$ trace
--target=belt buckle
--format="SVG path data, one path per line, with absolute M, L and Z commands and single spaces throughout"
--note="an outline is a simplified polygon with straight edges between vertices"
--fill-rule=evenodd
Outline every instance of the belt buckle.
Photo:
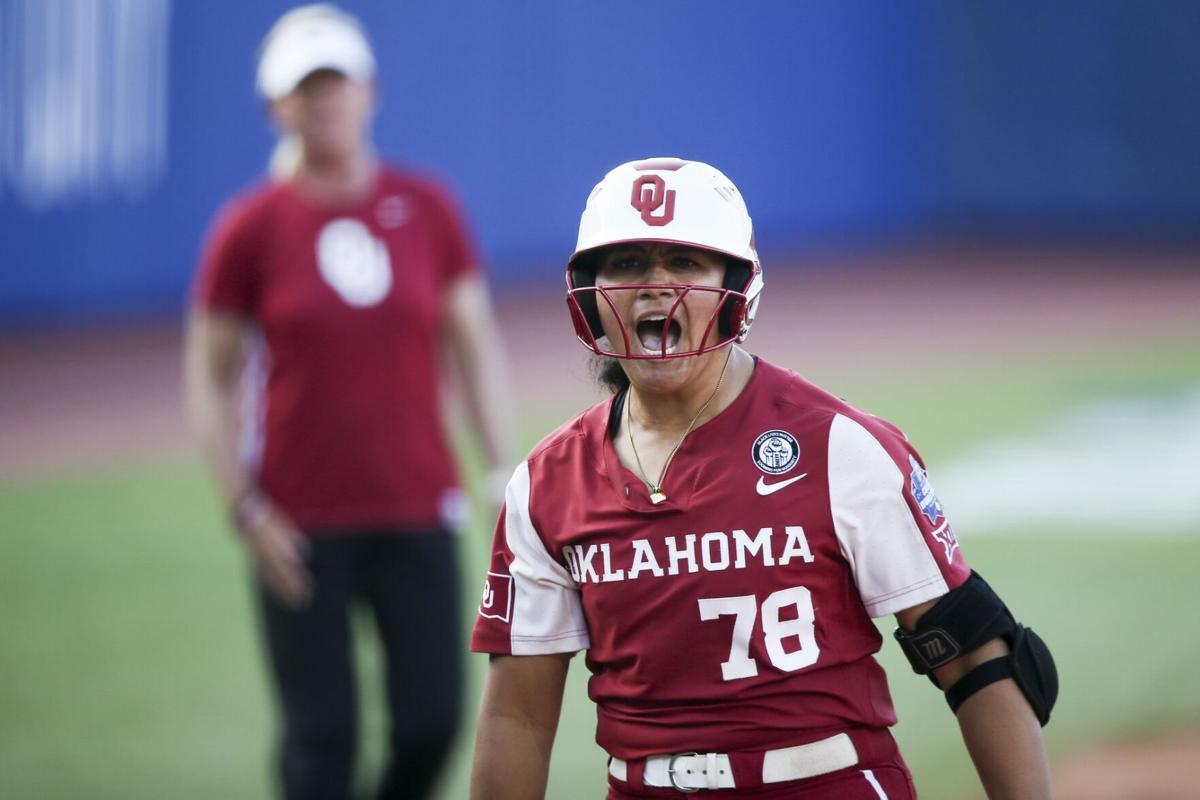
M 692 752 L 684 752 L 672 754 L 668 762 L 667 774 L 673 788 L 682 793 L 694 793 L 700 791 L 699 787 L 686 787 L 679 784 L 676 780 L 675 761 L 682 757 L 686 757 L 699 756 L 698 752 Z

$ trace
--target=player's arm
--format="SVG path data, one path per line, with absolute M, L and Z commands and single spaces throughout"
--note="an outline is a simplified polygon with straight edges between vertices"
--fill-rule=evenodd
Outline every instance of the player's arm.
M 302 563 L 302 539 L 292 523 L 255 489 L 252 478 L 246 474 L 238 458 L 238 388 L 245 357 L 244 351 L 248 322 L 237 314 L 196 308 L 189 314 L 184 345 L 184 396 L 187 415 L 194 434 L 198 438 L 217 480 L 218 488 L 226 508 L 243 507 L 235 522 L 243 535 L 263 579 L 281 601 L 291 605 L 303 603 L 309 595 L 309 577 Z
M 198 439 L 215 474 L 220 494 L 228 508 L 248 488 L 250 481 L 241 468 L 237 456 L 237 390 L 245 358 L 243 346 L 246 336 L 247 323 L 241 316 L 225 312 L 195 309 L 189 314 L 185 336 L 183 363 L 184 395 L 186 411 L 193 433 Z
M 480 706 L 472 770 L 471 800 L 528 800 L 545 797 L 550 757 L 558 723 L 564 686 L 571 654 L 560 654 L 524 656 L 495 656 L 491 658 Z
M 496 322 L 485 281 L 477 272 L 471 272 L 455 281 L 448 291 L 444 316 L 446 346 L 452 365 L 462 384 L 466 412 L 478 436 L 490 469 L 487 489 L 491 500 L 497 503 L 502 499 L 504 486 L 510 475 L 514 449 L 513 403 L 498 326 Z
M 975 574 L 969 584 L 945 596 L 896 613 L 901 630 L 896 633 L 917 673 L 927 674 L 945 691 L 956 716 L 967 748 L 989 800 L 1037 800 L 1053 797 L 1049 767 L 1040 726 L 1047 720 L 1058 689 L 1053 664 L 1045 645 L 1030 631 L 1016 624 L 1001 602 Z M 946 661 L 963 642 L 965 651 Z M 972 639 L 970 631 L 977 631 L 981 643 Z

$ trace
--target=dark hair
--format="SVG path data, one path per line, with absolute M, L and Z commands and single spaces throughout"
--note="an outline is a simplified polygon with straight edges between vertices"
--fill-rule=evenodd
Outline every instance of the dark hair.
M 614 394 L 618 394 L 629 387 L 630 382 L 619 360 L 612 357 L 593 355 L 590 360 L 590 368 L 596 382 L 604 389 Z

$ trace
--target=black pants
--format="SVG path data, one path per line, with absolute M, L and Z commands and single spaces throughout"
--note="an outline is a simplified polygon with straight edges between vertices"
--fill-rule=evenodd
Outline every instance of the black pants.
M 362 601 L 372 610 L 385 653 L 390 726 L 389 763 L 377 796 L 383 800 L 428 797 L 454 740 L 462 707 L 462 666 L 460 631 L 460 601 L 455 539 L 443 531 L 314 535 L 306 560 L 313 577 L 313 594 L 308 607 L 294 611 L 279 604 L 260 583 L 259 593 L 264 633 L 283 718 L 278 771 L 286 800 L 345 800 L 350 797 L 359 724 L 352 650 L 351 606 Z

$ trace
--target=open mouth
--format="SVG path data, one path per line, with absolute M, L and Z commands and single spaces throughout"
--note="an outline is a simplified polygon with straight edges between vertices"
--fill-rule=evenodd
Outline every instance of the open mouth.
M 638 340 L 646 352 L 673 354 L 678 348 L 682 331 L 678 322 L 672 318 L 668 324 L 666 316 L 658 315 L 644 318 L 637 323 L 636 329 Z M 666 338 L 664 347 L 664 333 Z

